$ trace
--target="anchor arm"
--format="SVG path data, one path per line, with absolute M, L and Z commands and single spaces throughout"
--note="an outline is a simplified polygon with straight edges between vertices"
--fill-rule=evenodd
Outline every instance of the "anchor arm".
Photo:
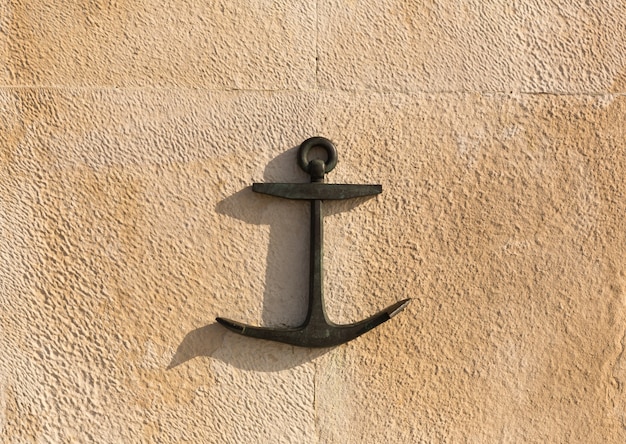
M 395 316 L 408 305 L 411 299 L 404 299 L 361 321 L 352 324 L 342 325 L 329 324 L 325 325 L 315 325 L 311 323 L 295 328 L 268 328 L 252 326 L 228 319 L 219 317 L 215 319 L 226 328 L 238 334 L 255 338 L 285 343 L 301 347 L 322 348 L 340 345 L 356 338 L 371 330 Z

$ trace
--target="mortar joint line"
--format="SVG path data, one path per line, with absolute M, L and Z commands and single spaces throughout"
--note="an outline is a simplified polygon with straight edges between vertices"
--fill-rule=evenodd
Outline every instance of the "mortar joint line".
M 305 88 L 300 89 L 290 88 L 265 89 L 261 88 L 222 88 L 179 86 L 123 86 L 105 85 L 83 86 L 50 84 L 32 85 L 24 84 L 8 85 L 10 84 L 0 85 L 0 91 L 38 90 L 81 91 L 127 92 L 140 91 L 168 92 L 177 91 L 198 91 L 208 93 L 309 93 L 322 92 L 326 93 L 369 94 L 398 94 L 410 96 L 459 95 L 503 95 L 571 97 L 626 97 L 626 91 L 586 91 L 572 92 L 550 91 L 519 91 L 497 90 L 418 90 L 396 89 L 372 89 L 334 88 L 320 89 L 316 74 L 316 83 L 311 89 Z M 316 72 L 319 62 L 316 59 Z
M 319 4 L 319 0 L 316 0 L 315 5 L 315 89 L 318 90 L 319 88 L 319 60 L 320 56 L 319 51 L 319 38 L 320 32 L 319 34 L 320 21 Z
M 314 416 L 313 421 L 316 435 L 317 439 L 317 443 L 321 443 L 321 431 L 319 426 L 319 422 L 317 410 L 317 362 L 313 361 L 314 372 L 313 377 L 313 412 Z

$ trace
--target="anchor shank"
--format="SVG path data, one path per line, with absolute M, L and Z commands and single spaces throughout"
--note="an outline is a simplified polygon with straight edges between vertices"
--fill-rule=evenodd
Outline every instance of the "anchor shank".
M 322 200 L 311 200 L 311 202 L 310 263 L 309 305 L 308 310 L 306 324 L 312 323 L 314 325 L 328 325 L 324 308 L 323 287 L 323 221 Z

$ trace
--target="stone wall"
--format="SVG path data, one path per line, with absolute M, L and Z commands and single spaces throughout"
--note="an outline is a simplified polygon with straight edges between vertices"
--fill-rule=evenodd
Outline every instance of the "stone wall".
M 0 4 L 0 435 L 5 443 L 97 442 L 316 443 L 617 443 L 626 442 L 626 258 L 626 142 L 626 3 L 621 1 L 387 0 L 145 0 L 6 0 Z M 217 315 L 265 326 L 297 325 L 305 317 L 308 276 L 308 205 L 252 193 L 251 182 L 306 182 L 296 163 L 297 145 L 314 134 L 334 140 L 340 160 L 327 182 L 383 184 L 381 196 L 326 204 L 325 259 L 327 312 L 338 324 L 357 321 L 400 299 L 414 298 L 408 308 L 392 320 L 350 343 L 329 349 L 304 349 L 235 335 L 214 322 Z

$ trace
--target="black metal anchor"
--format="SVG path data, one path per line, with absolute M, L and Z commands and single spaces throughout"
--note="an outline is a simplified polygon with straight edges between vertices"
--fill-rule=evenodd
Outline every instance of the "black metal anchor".
M 320 137 L 313 137 L 303 142 L 299 147 L 298 158 L 299 166 L 311 176 L 311 183 L 254 183 L 252 189 L 256 192 L 289 199 L 306 200 L 311 201 L 310 268 L 309 301 L 306 319 L 301 326 L 293 328 L 266 328 L 252 326 L 220 317 L 216 318 L 217 322 L 234 332 L 242 335 L 281 342 L 301 347 L 330 347 L 347 342 L 367 332 L 396 315 L 408 305 L 410 298 L 399 301 L 365 320 L 351 324 L 339 325 L 329 321 L 325 313 L 323 291 L 323 223 L 322 200 L 335 200 L 374 195 L 382 192 L 382 185 L 328 184 L 323 182 L 325 173 L 330 172 L 337 164 L 337 151 L 330 140 Z M 316 159 L 309 161 L 308 154 L 313 147 L 321 147 L 327 152 L 327 160 Z

